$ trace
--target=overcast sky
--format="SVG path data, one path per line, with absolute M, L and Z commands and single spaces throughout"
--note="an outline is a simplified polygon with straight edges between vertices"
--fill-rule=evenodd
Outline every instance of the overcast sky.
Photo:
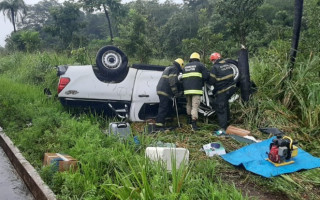
M 13 30 L 13 26 L 9 20 L 9 19 L 4 16 L 2 12 L 0 14 L 0 46 L 4 47 L 5 45 L 5 39 Z M 38 3 L 40 0 L 24 0 L 24 1 L 27 5 L 34 4 Z M 183 3 L 183 0 L 174 0 L 174 2 L 179 3 Z M 122 0 L 123 3 L 129 2 L 133 0 Z M 65 0 L 59 0 L 59 2 L 63 2 Z M 163 2 L 166 0 L 161 0 L 158 2 Z

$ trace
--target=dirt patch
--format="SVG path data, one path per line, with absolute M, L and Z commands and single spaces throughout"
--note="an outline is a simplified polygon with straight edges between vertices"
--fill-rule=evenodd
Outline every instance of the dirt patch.
M 287 197 L 286 194 L 276 193 L 271 192 L 263 190 L 262 192 L 261 187 L 251 183 L 247 183 L 249 184 L 235 184 L 238 189 L 242 191 L 242 193 L 244 196 L 246 195 L 250 197 L 251 198 L 256 198 L 260 200 L 269 200 L 273 199 L 280 200 L 286 200 L 291 199 Z
M 268 200 L 274 199 L 279 200 L 286 200 L 290 199 L 285 193 L 277 192 L 273 192 L 269 189 L 265 187 L 250 181 L 248 176 L 252 176 L 252 174 L 240 168 L 235 169 L 237 170 L 228 169 L 224 170 L 223 169 L 219 170 L 218 174 L 225 183 L 231 184 L 235 185 L 236 188 L 242 192 L 243 196 L 247 196 L 251 199 Z

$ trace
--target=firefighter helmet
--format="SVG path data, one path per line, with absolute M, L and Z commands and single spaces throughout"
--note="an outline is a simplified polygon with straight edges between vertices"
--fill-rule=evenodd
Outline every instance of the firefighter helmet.
M 221 58 L 221 57 L 220 53 L 214 52 L 216 53 L 212 53 L 210 56 L 210 61 L 212 62 L 217 60 Z
M 199 53 L 195 52 L 193 52 L 190 57 L 190 59 L 196 59 L 200 60 L 200 56 Z
M 178 63 L 181 67 L 182 69 L 184 67 L 184 63 L 183 59 L 179 58 L 177 58 L 174 62 Z

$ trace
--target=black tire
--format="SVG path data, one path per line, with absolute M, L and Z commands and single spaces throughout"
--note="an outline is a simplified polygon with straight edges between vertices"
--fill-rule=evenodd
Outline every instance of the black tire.
M 248 53 L 247 49 L 241 49 L 240 52 L 239 56 L 238 65 L 240 75 L 240 79 L 239 81 L 240 83 L 241 97 L 244 102 L 249 101 L 250 96 L 251 92 L 251 86 L 249 69 L 248 54 Z
M 121 50 L 114 46 L 105 46 L 100 49 L 97 54 L 96 59 L 96 64 L 99 69 L 105 76 L 108 81 L 114 81 L 118 82 L 122 81 L 125 77 L 127 72 L 128 72 L 127 67 L 128 69 L 128 59 L 127 57 Z M 123 79 L 121 80 L 118 79 Z

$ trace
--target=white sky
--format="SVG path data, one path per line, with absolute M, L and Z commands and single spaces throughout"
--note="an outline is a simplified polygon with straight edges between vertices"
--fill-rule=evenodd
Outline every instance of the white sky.
M 13 26 L 9 20 L 9 19 L 4 16 L 2 11 L 0 14 L 0 46 L 4 47 L 5 45 L 5 40 L 8 34 L 9 35 L 13 30 Z M 40 0 L 24 0 L 24 1 L 27 5 L 34 4 L 38 3 Z M 183 3 L 183 0 L 173 0 L 174 2 L 179 3 Z M 122 0 L 123 3 L 129 2 L 133 0 Z M 159 0 L 159 2 L 163 2 L 166 0 Z M 59 0 L 60 3 L 64 1 L 65 0 Z

